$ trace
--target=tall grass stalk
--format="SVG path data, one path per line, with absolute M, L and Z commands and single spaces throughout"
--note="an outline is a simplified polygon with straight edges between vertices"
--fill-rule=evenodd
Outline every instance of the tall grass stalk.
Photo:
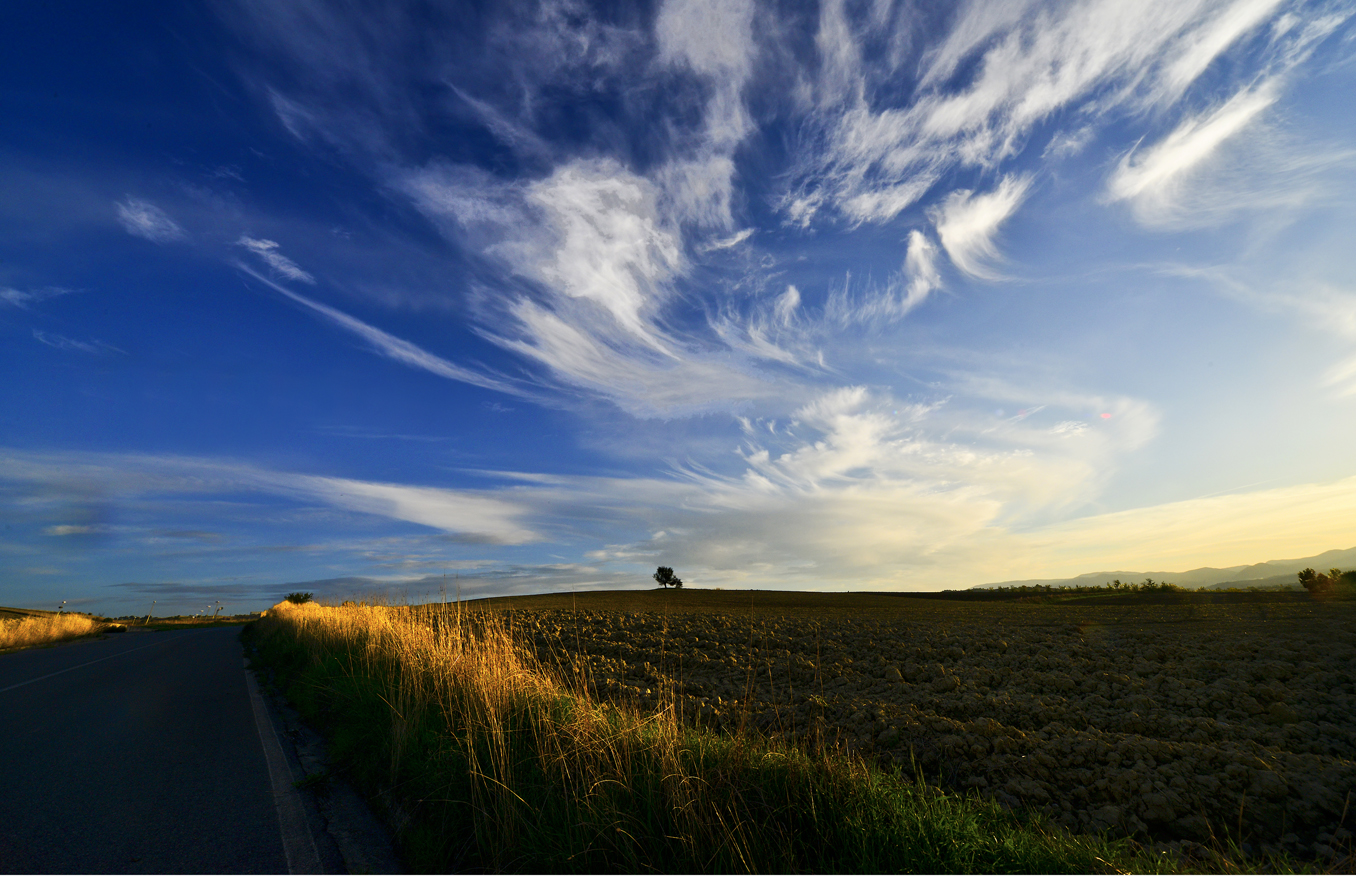
M 86 635 L 95 632 L 100 624 L 84 614 L 57 614 L 0 620 L 0 650 L 29 647 Z
M 1129 859 L 1128 847 L 1065 834 L 977 799 L 950 796 L 906 776 L 888 774 L 832 752 L 806 752 L 747 734 L 717 734 L 684 726 L 669 707 L 650 712 L 592 701 L 580 681 L 539 663 L 501 614 L 464 613 L 458 608 L 326 607 L 279 605 L 248 634 L 304 713 L 326 726 L 339 761 L 399 816 L 407 863 L 416 870 L 566 871 L 879 872 L 1106 872 Z

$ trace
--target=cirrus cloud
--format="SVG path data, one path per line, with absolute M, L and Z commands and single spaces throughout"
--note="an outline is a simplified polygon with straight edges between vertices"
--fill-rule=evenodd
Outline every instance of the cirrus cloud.
M 129 196 L 123 201 L 115 204 L 116 215 L 119 222 L 128 233 L 156 243 L 163 244 L 185 239 L 188 235 L 166 212 L 149 202 Z

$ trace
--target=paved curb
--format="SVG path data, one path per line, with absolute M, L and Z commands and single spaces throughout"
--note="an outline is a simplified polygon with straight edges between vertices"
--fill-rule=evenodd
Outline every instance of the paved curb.
M 320 869 L 296 872 L 369 874 L 406 872 L 397 855 L 390 830 L 374 813 L 364 798 L 343 776 L 330 760 L 324 738 L 304 722 L 300 715 L 270 683 L 258 683 L 272 675 L 266 668 L 261 671 L 248 672 L 252 689 L 258 689 L 289 768 L 288 789 L 302 804 L 318 856 Z

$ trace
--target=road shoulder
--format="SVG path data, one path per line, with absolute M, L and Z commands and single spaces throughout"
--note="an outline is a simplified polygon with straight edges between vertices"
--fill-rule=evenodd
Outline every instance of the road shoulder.
M 390 830 L 376 815 L 363 797 L 344 777 L 341 769 L 329 758 L 325 738 L 307 724 L 272 682 L 272 671 L 255 663 L 256 669 L 245 668 L 254 675 L 263 701 L 266 705 L 305 812 L 324 873 L 403 873 Z M 252 655 L 250 645 L 246 644 L 246 658 Z

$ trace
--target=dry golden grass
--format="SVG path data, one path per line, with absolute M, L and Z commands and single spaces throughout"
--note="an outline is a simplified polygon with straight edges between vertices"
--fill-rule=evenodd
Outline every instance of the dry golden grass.
M 675 715 L 673 690 L 643 708 L 592 699 L 582 664 L 541 662 L 531 649 L 530 628 L 515 628 L 513 615 L 457 606 L 375 607 L 280 603 L 250 633 L 264 660 L 275 667 L 302 709 L 336 732 L 336 748 L 368 789 L 396 803 L 405 851 L 414 870 L 482 869 L 492 871 L 886 871 L 1093 872 L 1122 850 L 1025 826 L 993 804 L 950 797 L 923 785 L 873 772 L 861 760 L 785 746 L 742 731 L 715 735 L 686 726 Z
M 355 674 L 381 679 L 391 711 L 391 781 L 396 779 L 410 731 L 424 724 L 425 712 L 436 709 L 464 743 L 458 746 L 473 779 L 478 829 L 496 840 L 486 846 L 507 851 L 495 869 L 512 868 L 511 858 L 525 824 L 522 799 L 512 790 L 522 783 L 524 772 L 548 776 L 552 786 L 570 789 L 578 799 L 637 799 L 636 781 L 650 781 L 657 759 L 667 806 L 686 823 L 679 836 L 695 850 L 748 842 L 748 825 L 732 823 L 729 812 L 704 812 L 694 786 L 710 779 L 694 775 L 683 742 L 683 729 L 670 710 L 641 714 L 598 705 L 579 693 L 581 686 L 554 674 L 523 646 L 499 613 L 462 611 L 452 605 L 400 608 L 353 606 L 330 607 L 283 602 L 268 612 L 272 621 L 295 626 L 298 639 L 314 646 L 316 654 L 340 652 L 367 658 L 351 667 Z M 610 830 L 624 832 L 634 815 L 602 806 Z
M 65 613 L 0 620 L 0 650 L 29 647 L 87 635 L 97 630 L 100 624 L 85 615 Z

